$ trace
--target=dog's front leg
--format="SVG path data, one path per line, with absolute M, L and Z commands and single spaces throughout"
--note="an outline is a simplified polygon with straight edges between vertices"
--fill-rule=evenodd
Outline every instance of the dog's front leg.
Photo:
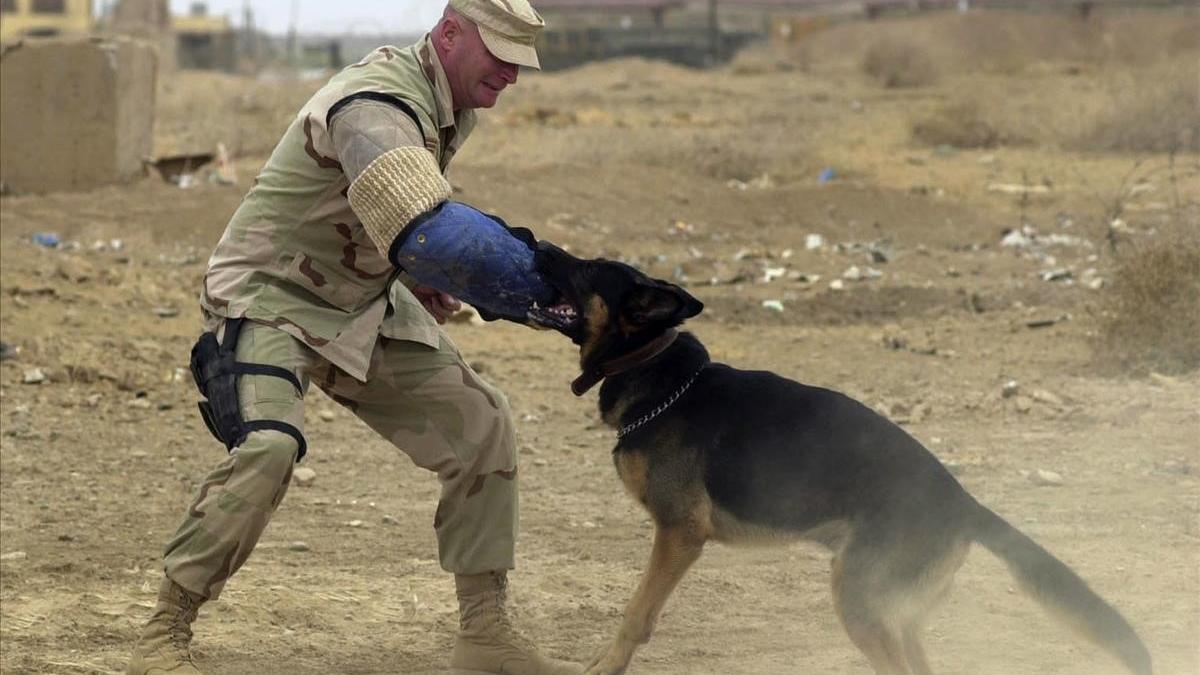
M 687 570 L 701 554 L 705 540 L 700 528 L 691 522 L 670 527 L 657 527 L 649 566 L 626 610 L 622 624 L 615 639 L 592 663 L 584 675 L 619 675 L 625 671 L 638 645 L 648 641 L 665 602 Z

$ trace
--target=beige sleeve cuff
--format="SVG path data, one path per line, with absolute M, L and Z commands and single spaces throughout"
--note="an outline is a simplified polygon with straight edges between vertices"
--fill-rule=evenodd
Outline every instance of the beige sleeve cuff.
M 442 175 L 432 153 L 423 148 L 410 146 L 393 149 L 376 158 L 350 185 L 348 199 L 351 207 L 363 225 L 368 235 L 386 257 L 394 240 L 405 226 L 415 218 L 448 199 L 451 193 L 451 186 Z

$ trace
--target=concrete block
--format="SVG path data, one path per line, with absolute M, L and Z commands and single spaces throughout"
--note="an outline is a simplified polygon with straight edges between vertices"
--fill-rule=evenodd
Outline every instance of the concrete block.
M 124 38 L 66 38 L 62 39 L 31 39 L 6 47 L 0 57 L 0 180 L 11 192 L 26 193 L 84 190 L 107 184 L 127 181 L 143 175 L 143 162 L 152 153 L 157 57 L 153 45 Z

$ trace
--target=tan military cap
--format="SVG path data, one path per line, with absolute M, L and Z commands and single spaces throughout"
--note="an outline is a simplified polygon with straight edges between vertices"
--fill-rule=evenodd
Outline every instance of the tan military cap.
M 535 39 L 546 23 L 526 0 L 450 0 L 450 7 L 477 25 L 484 44 L 495 57 L 510 63 L 540 69 L 540 65 L 534 45 Z

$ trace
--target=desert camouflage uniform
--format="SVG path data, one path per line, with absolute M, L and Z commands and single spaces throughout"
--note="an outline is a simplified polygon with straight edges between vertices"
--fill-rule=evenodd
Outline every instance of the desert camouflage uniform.
M 517 527 L 516 452 L 510 412 L 503 395 L 476 375 L 422 305 L 398 278 L 398 271 L 373 244 L 352 211 L 346 195 L 350 183 L 338 160 L 327 123 L 340 102 L 367 93 L 370 100 L 402 101 L 415 116 L 425 146 L 444 170 L 475 124 L 473 111 L 453 112 L 447 79 L 428 38 L 408 48 L 383 47 L 336 76 L 301 109 L 232 219 L 210 260 L 201 299 L 210 330 L 220 328 L 225 318 L 248 318 L 237 345 L 237 361 L 281 366 L 295 373 L 306 391 L 312 381 L 425 468 L 435 471 L 443 487 L 435 521 L 441 563 L 445 570 L 466 575 L 511 568 Z M 212 600 L 249 555 L 289 484 L 298 443 L 284 432 L 255 431 L 207 476 L 186 518 L 165 551 L 166 575 L 192 593 Z M 282 378 L 254 375 L 241 377 L 238 392 L 244 418 L 281 420 L 303 430 L 303 400 L 292 385 Z

